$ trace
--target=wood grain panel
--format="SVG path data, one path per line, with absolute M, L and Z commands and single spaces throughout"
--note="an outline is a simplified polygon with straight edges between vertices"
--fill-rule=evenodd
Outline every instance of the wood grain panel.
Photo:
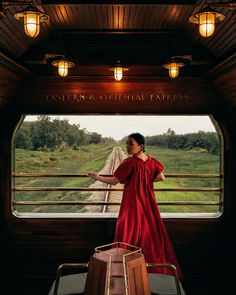
M 202 81 L 197 79 L 183 79 L 176 81 L 171 81 L 167 78 L 153 82 L 124 82 L 120 83 L 112 82 L 90 82 L 64 81 L 58 82 L 58 80 L 50 81 L 46 80 L 36 81 L 32 84 L 29 84 L 19 92 L 15 99 L 17 105 L 20 101 L 19 109 L 35 112 L 46 108 L 50 112 L 99 112 L 112 112 L 115 106 L 116 112 L 134 113 L 133 112 L 162 112 L 166 113 L 171 112 L 194 113 L 201 112 L 210 113 L 217 107 L 218 101 L 217 97 L 209 91 L 206 84 Z
M 221 93 L 222 97 L 222 99 L 226 101 L 231 106 L 236 108 L 236 67 L 234 67 L 214 80 L 213 83 L 213 84 L 217 90 Z
M 54 4 L 46 2 L 42 7 L 50 17 L 49 21 L 41 23 L 41 28 L 40 37 L 34 40 L 28 37 L 24 34 L 22 22 L 16 21 L 12 15 L 22 7 L 13 7 L 8 10 L 7 17 L 2 20 L 1 29 L 3 32 L 0 36 L 0 45 L 5 48 L 12 54 L 19 57 L 28 51 L 34 43 L 39 44 L 53 31 L 69 29 L 76 30 L 112 30 L 116 29 L 121 30 L 132 30 L 136 29 L 143 30 L 180 30 L 181 33 L 190 36 L 192 44 L 196 43 L 202 45 L 219 58 L 224 57 L 231 53 L 235 45 L 235 37 L 236 32 L 235 23 L 230 17 L 230 13 L 229 9 L 218 9 L 226 14 L 226 19 L 222 22 L 218 24 L 215 34 L 210 38 L 200 38 L 197 30 L 197 26 L 190 23 L 188 19 L 194 10 L 193 1 L 183 3 L 174 1 L 167 3 L 161 2 L 153 5 L 138 2 L 133 4 L 112 5 L 112 2 L 108 4 L 101 3 L 87 4 L 83 2 L 75 4 L 59 1 Z
M 4 54 L 0 51 L 0 106 L 3 104 L 7 104 L 9 100 L 13 97 L 20 82 L 27 78 L 31 76 L 31 73 L 24 68 L 19 64 L 18 64 L 9 58 Z

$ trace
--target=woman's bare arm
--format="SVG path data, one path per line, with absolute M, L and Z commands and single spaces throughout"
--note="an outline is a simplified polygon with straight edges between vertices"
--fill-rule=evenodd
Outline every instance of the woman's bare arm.
M 113 176 L 111 177 L 104 176 L 100 176 L 98 173 L 94 172 L 90 172 L 89 171 L 88 176 L 94 179 L 102 182 L 108 184 L 115 185 L 120 182 L 119 181 L 116 177 Z
M 165 180 L 164 172 L 163 174 L 162 172 L 160 173 L 155 177 L 154 182 L 163 181 Z

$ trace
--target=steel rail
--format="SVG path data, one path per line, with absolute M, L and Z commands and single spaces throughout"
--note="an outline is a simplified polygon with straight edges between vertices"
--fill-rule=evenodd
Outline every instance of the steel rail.
M 119 147 L 116 147 L 112 165 L 110 173 L 113 174 L 116 166 L 117 160 L 119 165 L 120 164 L 122 160 L 121 156 L 120 149 Z M 109 199 L 112 191 L 110 190 L 106 192 L 105 197 L 105 202 L 109 203 Z M 109 205 L 104 205 L 103 208 L 103 212 L 104 214 L 107 210 L 108 208 L 107 206 Z M 108 188 L 112 188 L 112 185 L 108 185 Z
M 177 293 L 176 295 L 180 295 L 182 294 L 181 291 L 180 283 L 178 278 L 177 269 L 175 265 L 174 264 L 166 263 L 146 263 L 146 266 L 147 268 L 152 267 L 167 268 L 171 269 L 172 273 L 173 277 L 174 275 L 175 280 L 175 284 Z
M 53 295 L 57 295 L 60 283 L 60 279 L 62 275 L 63 269 L 73 269 L 78 268 L 76 269 L 83 268 L 83 269 L 86 268 L 86 270 L 89 266 L 89 262 L 85 263 L 66 263 L 62 264 L 58 267 L 57 272 L 54 288 Z
M 110 193 L 109 189 L 108 191 L 105 192 L 104 203 L 103 207 L 102 208 L 102 213 L 105 213 L 106 209 L 106 204 L 108 201 Z M 110 173 L 111 175 L 114 169 L 114 164 L 115 160 L 113 157 L 112 162 L 112 164 L 110 169 Z M 107 188 L 111 188 L 111 184 L 107 184 Z

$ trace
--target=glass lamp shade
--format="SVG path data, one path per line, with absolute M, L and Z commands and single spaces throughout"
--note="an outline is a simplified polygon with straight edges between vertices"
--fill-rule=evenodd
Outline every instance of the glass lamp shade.
M 68 71 L 69 65 L 68 61 L 62 60 L 58 62 L 58 74 L 63 77 L 67 76 L 68 75 Z
M 199 14 L 199 31 L 200 35 L 204 37 L 208 37 L 212 35 L 213 34 L 215 30 L 215 26 L 216 18 L 215 13 L 211 12 L 204 12 Z
M 221 21 L 225 18 L 224 14 L 218 12 L 207 5 L 202 9 L 190 17 L 189 20 L 191 22 L 199 25 L 199 31 L 200 35 L 204 37 L 208 37 L 212 35 L 214 33 L 215 29 L 215 24 L 220 21 Z
M 169 68 L 169 76 L 172 78 L 177 78 L 179 74 L 179 67 L 177 63 L 170 63 Z
M 109 70 L 114 72 L 114 77 L 116 81 L 121 81 L 123 77 L 123 73 L 124 71 L 128 71 L 130 69 L 126 67 L 119 62 L 121 61 L 117 61 L 115 65 L 113 67 L 109 68 Z
M 116 81 L 118 81 L 122 80 L 123 76 L 123 68 L 121 67 L 115 67 L 114 70 L 114 77 Z
M 66 59 L 62 58 L 61 59 L 53 61 L 52 64 L 53 66 L 58 68 L 58 74 L 63 77 L 66 77 L 68 74 L 68 69 L 74 67 L 75 65 L 74 63 Z
M 24 15 L 24 29 L 26 34 L 30 37 L 34 38 L 39 34 L 40 30 L 40 22 L 39 15 L 38 15 L 34 13 L 28 13 Z
M 166 64 L 163 65 L 164 68 L 168 69 L 169 73 L 169 77 L 175 79 L 173 78 L 177 78 L 179 74 L 179 68 L 184 66 L 186 64 L 182 62 L 174 59 L 171 60 L 171 61 Z
M 29 6 L 25 8 L 25 9 L 14 14 L 14 17 L 18 20 L 24 19 L 24 29 L 26 34 L 30 37 L 34 38 L 39 34 L 40 30 L 40 22 L 45 21 L 49 19 L 49 16 L 32 5 Z

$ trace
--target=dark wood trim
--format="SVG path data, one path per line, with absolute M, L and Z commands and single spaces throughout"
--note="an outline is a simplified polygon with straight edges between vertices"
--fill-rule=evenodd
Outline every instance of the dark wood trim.
M 209 91 L 209 87 L 200 79 L 179 79 L 171 82 L 169 78 L 161 79 L 157 79 L 150 82 L 141 80 L 138 83 L 137 80 L 117 82 L 113 80 L 108 82 L 88 81 L 80 81 L 80 79 L 71 77 L 67 79 L 50 78 L 52 79 L 43 78 L 24 85 L 19 89 L 14 99 L 14 103 L 20 113 L 42 113 L 46 110 L 50 113 L 112 113 L 115 111 L 121 113 L 182 113 L 186 113 L 210 114 L 218 108 L 219 99 L 215 94 Z
M 0 50 L 0 64 L 1 68 L 4 68 L 8 70 L 12 73 L 16 74 L 16 75 L 24 77 L 25 76 L 33 76 L 33 73 L 23 66 L 16 61 L 11 58 L 2 52 Z
M 33 75 L 30 71 L 2 52 L 0 50 L 0 106 L 6 104 L 15 93 L 18 84 L 22 81 L 26 80 L 31 77 L 33 77 Z
M 218 77 L 228 71 L 236 67 L 236 53 L 235 53 L 223 61 L 221 62 L 216 66 L 208 72 L 207 71 L 206 75 L 203 77 L 207 79 L 211 79 L 211 80 Z
M 108 29 L 104 30 L 100 29 L 97 30 L 93 29 L 86 30 L 70 29 L 71 30 L 63 29 L 58 29 L 54 30 L 55 33 L 74 34 L 88 35 L 92 34 L 97 35 L 113 35 L 111 34 L 118 35 L 146 35 L 151 34 L 155 35 L 160 34 L 166 35 L 167 34 L 176 34 L 181 32 L 180 30 L 176 30 L 170 29 L 172 30 L 156 29 L 124 29 L 120 30 L 114 29 Z M 150 43 L 153 43 L 153 40 L 150 40 Z
M 72 0 L 70 1 L 66 1 L 66 4 L 87 5 L 146 5 L 194 5 L 198 2 L 195 0 L 98 0 L 88 1 L 90 2 L 83 0 Z M 61 0 L 43 0 L 40 2 L 44 5 L 56 5 L 65 4 L 65 1 Z

